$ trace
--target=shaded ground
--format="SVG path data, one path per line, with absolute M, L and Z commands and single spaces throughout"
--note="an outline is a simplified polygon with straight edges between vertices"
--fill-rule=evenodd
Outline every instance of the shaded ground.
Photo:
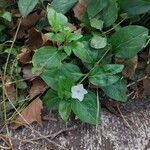
M 121 109 L 123 117 L 117 117 L 110 113 L 106 110 L 103 110 L 102 119 L 102 123 L 98 127 L 87 125 L 80 125 L 79 121 L 75 123 L 70 121 L 65 124 L 62 120 L 57 119 L 57 115 L 53 112 L 46 111 L 45 116 L 44 115 L 45 120 L 42 127 L 37 124 L 33 125 L 34 129 L 38 131 L 43 135 L 51 135 L 63 129 L 70 128 L 78 126 L 78 128 L 69 131 L 63 132 L 57 136 L 52 140 L 68 149 L 75 150 L 150 150 L 150 101 L 136 101 L 127 103 L 125 107 Z M 61 149 L 54 144 L 50 143 L 46 140 L 40 138 L 40 140 L 36 141 L 38 143 L 24 143 L 20 141 L 14 140 L 15 150 L 54 150 Z M 13 137 L 23 140 L 23 139 L 27 139 L 31 141 L 30 139 L 36 139 L 40 137 L 28 128 L 17 129 L 17 130 L 13 131 Z

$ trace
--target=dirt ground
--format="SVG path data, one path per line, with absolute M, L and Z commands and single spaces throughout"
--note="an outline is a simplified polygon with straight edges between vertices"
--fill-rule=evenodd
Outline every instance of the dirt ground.
M 103 108 L 102 112 L 102 116 L 101 123 L 98 127 L 92 126 L 85 124 L 81 124 L 77 121 L 71 121 L 64 123 L 61 119 L 57 119 L 58 117 L 56 113 L 45 110 L 43 120 L 43 125 L 41 126 L 34 123 L 32 126 L 36 132 L 32 130 L 28 127 L 22 128 L 16 130 L 12 130 L 12 137 L 16 140 L 13 140 L 14 148 L 16 150 L 57 150 L 61 149 L 76 150 L 150 150 L 150 101 L 146 100 L 142 101 L 138 100 L 139 101 L 134 101 L 127 103 L 122 109 L 121 107 L 122 116 L 118 117 L 112 114 Z M 37 130 L 41 134 L 45 136 L 44 138 L 38 135 Z M 49 140 L 48 138 L 44 139 L 48 134 Z

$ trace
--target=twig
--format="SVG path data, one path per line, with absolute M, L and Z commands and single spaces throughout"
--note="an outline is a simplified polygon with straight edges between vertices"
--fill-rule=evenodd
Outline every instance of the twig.
M 77 125 L 76 127 L 66 128 L 68 129 L 63 129 L 53 134 L 51 134 L 44 137 L 49 138 L 52 140 L 58 136 L 59 135 L 63 133 L 64 132 L 71 131 L 77 129 Z M 43 137 L 37 137 L 39 138 L 33 138 L 29 140 L 31 141 L 37 141 L 43 139 Z
M 19 20 L 19 22 L 15 35 L 12 43 L 9 51 L 5 65 L 4 70 L 4 78 L 6 75 L 6 73 L 8 65 L 9 60 L 12 50 L 14 46 L 14 44 L 16 40 L 20 27 L 21 26 L 22 18 Z
M 147 78 L 147 76 L 142 77 L 144 78 L 138 79 L 138 80 L 127 85 L 127 87 L 129 87 L 143 80 Z
M 137 133 L 136 132 L 130 125 L 122 113 L 119 107 L 117 106 L 119 112 L 122 118 L 131 131 L 137 136 Z
M 99 120 L 100 107 L 99 104 L 100 106 L 99 98 L 98 87 L 97 90 L 97 114 L 96 119 L 97 123 L 96 124 L 96 130 L 98 130 Z

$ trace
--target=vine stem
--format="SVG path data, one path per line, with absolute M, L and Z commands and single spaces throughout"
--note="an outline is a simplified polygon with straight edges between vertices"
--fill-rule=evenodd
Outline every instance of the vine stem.
M 117 24 L 112 28 L 108 30 L 105 32 L 103 32 L 103 34 L 107 34 L 113 30 L 120 25 L 123 21 L 127 19 L 127 17 L 124 18 Z
M 4 85 L 5 83 L 5 79 L 7 71 L 7 69 L 11 53 L 14 46 L 14 44 L 16 40 L 20 27 L 22 20 L 21 18 L 19 21 L 19 22 L 15 35 L 11 44 L 11 46 L 7 56 L 6 62 L 4 68 L 4 72 L 3 76 L 1 75 L 2 80 L 2 84 Z M 10 133 L 9 132 L 7 120 L 7 115 L 6 104 L 5 89 L 4 91 L 5 87 L 3 86 L 1 87 L 3 87 L 3 91 L 2 96 L 3 96 L 3 100 L 4 104 L 3 102 L 4 115 L 4 119 L 6 123 L 5 125 L 6 127 L 6 131 L 9 136 Z M 12 143 L 10 138 L 9 137 L 9 142 L 12 147 Z
M 96 68 L 98 64 L 99 66 L 99 64 L 107 54 L 108 53 L 110 49 L 108 49 L 99 60 L 99 61 L 95 63 L 94 67 L 86 74 L 85 75 L 81 80 L 79 83 L 80 84 L 89 76 L 90 72 L 94 70 L 95 68 L 95 66 Z
M 14 44 L 16 40 L 20 27 L 21 26 L 22 18 L 19 20 L 19 22 L 15 35 L 13 40 L 9 51 L 8 54 L 7 58 L 4 69 L 4 78 L 6 75 L 8 64 L 12 50 L 14 46 Z

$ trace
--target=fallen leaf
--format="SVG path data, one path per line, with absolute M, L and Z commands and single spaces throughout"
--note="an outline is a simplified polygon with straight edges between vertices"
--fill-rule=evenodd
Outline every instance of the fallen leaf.
M 5 91 L 4 89 L 6 97 L 10 100 L 12 101 L 15 100 L 15 90 L 16 92 L 15 85 L 12 83 L 10 82 L 12 82 L 9 76 L 6 76 L 5 81 Z
M 72 25 L 74 24 L 69 23 L 67 24 L 68 26 L 71 30 L 72 31 L 76 31 L 77 30 L 76 26 Z
M 17 55 L 17 59 L 23 64 L 26 64 L 30 62 L 31 60 L 31 56 L 30 55 L 31 51 L 27 48 L 22 48 L 21 51 L 21 53 Z
M 28 124 L 30 124 L 34 122 L 39 122 L 37 123 L 42 124 L 41 115 L 41 111 L 43 108 L 42 102 L 40 98 L 39 97 L 37 98 L 33 101 L 21 112 L 21 117 L 19 114 L 12 125 L 13 128 L 16 129 L 21 126 L 26 125 L 28 121 Z
M 37 30 L 34 28 L 33 28 L 29 30 L 29 37 L 27 43 L 29 49 L 31 50 L 35 50 L 41 47 L 47 43 L 48 41 L 47 35 L 46 37 L 42 32 L 41 32 Z
M 123 64 L 125 66 L 123 72 L 122 73 L 125 78 L 129 78 L 132 77 L 135 72 L 135 71 L 137 67 L 138 61 L 138 57 L 136 54 L 136 56 L 130 59 L 117 58 L 116 56 L 115 61 L 115 62 L 121 64 Z
M 25 80 L 32 80 L 36 78 L 39 74 L 38 73 L 34 74 L 32 72 L 32 65 L 30 64 L 26 65 L 24 65 L 22 69 L 23 77 Z
M 21 26 L 22 27 L 28 29 L 29 29 L 34 26 L 35 26 L 35 25 L 44 15 L 44 11 L 38 10 L 32 13 L 26 17 L 22 19 Z
M 78 20 L 82 20 L 82 19 L 84 15 L 88 4 L 88 0 L 79 0 L 79 2 L 77 3 L 73 9 L 74 13 L 76 18 L 78 18 Z
M 29 91 L 29 95 L 30 99 L 36 98 L 35 97 L 40 95 L 41 94 L 42 94 L 46 91 L 48 87 L 45 82 L 41 79 L 39 78 L 37 78 L 33 80 L 32 83 L 31 89 Z
M 150 96 L 150 78 L 147 78 L 143 80 L 144 90 L 144 94 L 148 96 Z

